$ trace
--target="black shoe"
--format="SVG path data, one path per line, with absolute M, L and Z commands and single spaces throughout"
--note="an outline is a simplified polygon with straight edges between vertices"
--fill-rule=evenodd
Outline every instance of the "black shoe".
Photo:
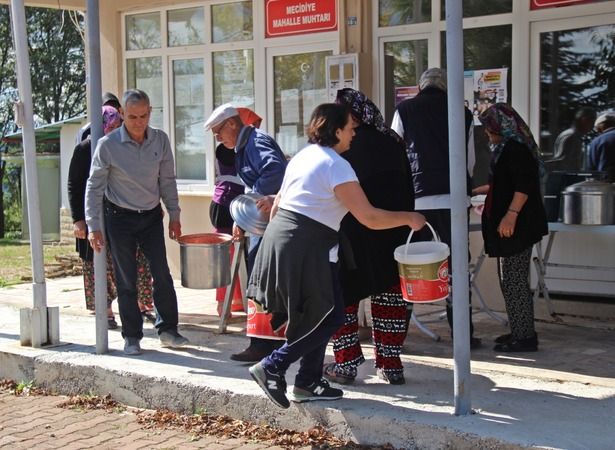
M 534 352 L 538 350 L 538 342 L 537 333 L 533 337 L 524 339 L 511 339 L 504 343 L 498 344 L 494 346 L 494 351 L 507 353 L 510 352 Z
M 286 395 L 286 387 L 287 387 L 284 375 L 272 373 L 265 369 L 260 362 L 250 367 L 249 370 L 251 376 L 263 390 L 270 400 L 280 407 L 286 409 L 290 407 L 290 403 Z
M 470 342 L 470 349 L 473 350 L 477 349 L 481 347 L 482 347 L 482 341 L 480 338 L 472 337 L 471 337 Z
M 152 312 L 148 311 L 142 311 L 141 313 L 143 320 L 153 324 L 157 323 L 156 322 L 156 317 Z
M 331 387 L 326 379 L 322 378 L 321 380 L 304 387 L 294 386 L 293 389 L 293 395 L 292 400 L 298 403 L 310 401 L 327 400 L 335 400 L 343 398 L 343 390 Z
M 110 330 L 114 330 L 118 328 L 118 324 L 115 319 L 114 317 L 109 317 L 108 320 L 108 329 Z
M 265 357 L 269 355 L 272 352 L 268 350 L 258 349 L 251 346 L 241 352 L 236 354 L 232 354 L 230 357 L 231 360 L 240 362 L 249 363 L 256 363 L 261 361 Z
M 355 380 L 355 376 L 348 375 L 337 371 L 336 369 L 337 365 L 335 362 L 324 364 L 323 371 L 323 377 L 329 381 L 341 384 L 352 384 Z
M 398 371 L 393 372 L 389 371 L 388 372 L 381 368 L 377 368 L 377 376 L 382 380 L 392 385 L 401 385 L 405 384 L 405 379 L 403 373 Z
M 502 344 L 507 342 L 511 340 L 512 338 L 512 334 L 508 333 L 497 337 L 494 341 L 497 344 Z

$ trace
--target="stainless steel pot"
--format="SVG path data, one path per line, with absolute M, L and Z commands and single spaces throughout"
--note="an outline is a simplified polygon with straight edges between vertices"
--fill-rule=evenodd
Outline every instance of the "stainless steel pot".
M 196 289 L 209 289 L 227 286 L 231 281 L 231 265 L 230 256 L 232 239 L 230 235 L 218 233 L 201 233 L 181 236 L 178 240 L 180 247 L 181 283 L 184 287 Z
M 568 186 L 562 193 L 564 201 L 563 220 L 564 224 L 599 225 L 606 225 L 615 224 L 615 185 L 604 182 L 592 180 L 588 180 Z

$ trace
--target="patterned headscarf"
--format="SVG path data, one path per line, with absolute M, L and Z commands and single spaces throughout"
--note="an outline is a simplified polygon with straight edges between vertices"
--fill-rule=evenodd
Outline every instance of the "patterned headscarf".
M 119 111 L 115 107 L 108 105 L 102 106 L 103 131 L 106 136 L 107 134 L 120 126 L 122 121 Z
M 544 163 L 541 159 L 538 146 L 528 126 L 516 111 L 510 106 L 504 103 L 495 103 L 480 114 L 479 119 L 485 128 L 491 132 L 503 136 L 503 142 L 493 148 L 494 153 L 501 149 L 508 140 L 512 140 L 522 144 L 529 148 L 532 154 L 538 163 L 541 176 L 545 173 Z
M 337 91 L 336 103 L 348 106 L 351 110 L 354 117 L 362 124 L 373 126 L 379 131 L 392 137 L 398 142 L 403 143 L 403 139 L 386 125 L 383 117 L 377 106 L 366 96 L 362 92 L 349 88 L 345 88 Z

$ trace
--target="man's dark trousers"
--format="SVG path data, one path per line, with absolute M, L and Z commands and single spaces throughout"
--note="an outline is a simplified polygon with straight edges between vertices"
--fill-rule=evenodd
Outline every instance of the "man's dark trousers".
M 122 337 L 143 338 L 143 319 L 137 303 L 137 277 L 136 248 L 139 244 L 149 264 L 153 280 L 153 297 L 157 320 L 155 325 L 159 334 L 164 331 L 176 332 L 178 321 L 177 299 L 166 256 L 162 210 L 160 205 L 149 211 L 131 211 L 117 206 L 107 201 L 104 205 L 104 212 L 107 241 L 111 251 L 117 286 L 119 311 L 122 324 Z

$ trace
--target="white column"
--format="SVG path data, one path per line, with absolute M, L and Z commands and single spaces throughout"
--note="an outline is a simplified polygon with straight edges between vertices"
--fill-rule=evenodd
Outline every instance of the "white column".
M 467 172 L 464 103 L 464 76 L 463 43 L 462 2 L 455 0 L 446 0 L 446 35 L 448 86 L 449 161 L 450 165 L 451 217 L 452 243 L 453 305 L 454 355 L 454 398 L 456 415 L 466 415 L 471 413 L 470 375 L 470 330 L 468 277 L 468 241 L 466 177 Z

